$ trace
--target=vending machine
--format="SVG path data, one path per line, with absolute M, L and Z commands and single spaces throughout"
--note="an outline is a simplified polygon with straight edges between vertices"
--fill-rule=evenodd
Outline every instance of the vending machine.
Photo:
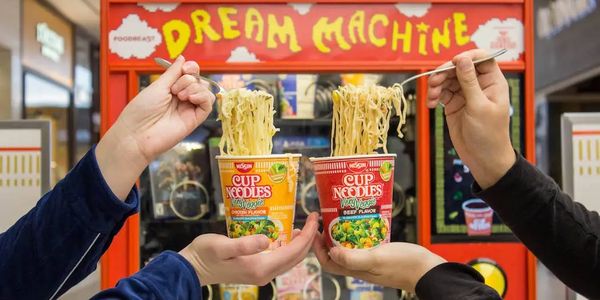
M 277 110 L 275 124 L 280 130 L 274 139 L 274 153 L 302 152 L 297 193 L 296 224 L 301 226 L 309 212 L 320 210 L 313 172 L 308 157 L 329 156 L 331 127 L 332 91 L 343 84 L 390 86 L 418 73 L 431 70 L 469 49 L 509 50 L 498 59 L 509 81 L 511 100 L 511 134 L 514 146 L 530 160 L 534 160 L 532 2 L 520 0 L 438 1 L 409 3 L 394 1 L 348 1 L 326 0 L 308 3 L 293 1 L 239 1 L 188 0 L 145 3 L 127 0 L 102 0 L 101 45 L 101 110 L 102 132 L 106 132 L 130 99 L 157 78 L 163 69 L 153 61 L 157 57 L 173 60 L 180 55 L 198 62 L 201 74 L 216 81 L 225 88 L 245 87 L 265 91 L 274 96 Z M 457 156 L 449 139 L 441 107 L 430 111 L 426 106 L 427 78 L 423 77 L 403 87 L 409 102 L 407 122 L 403 129 L 404 137 L 399 139 L 394 131 L 399 120 L 392 117 L 387 149 L 397 154 L 394 178 L 394 205 L 391 229 L 392 240 L 419 243 L 449 260 L 470 264 L 484 275 L 486 281 L 507 299 L 535 299 L 535 260 L 485 204 L 472 196 L 470 186 L 473 180 L 468 169 Z M 214 158 L 218 154 L 221 125 L 214 112 L 193 134 L 152 163 L 140 178 L 141 210 L 129 219 L 102 259 L 102 288 L 112 287 L 119 279 L 135 272 L 162 250 L 180 250 L 197 235 L 209 232 L 226 233 L 218 172 Z M 311 259 L 293 272 L 315 281 L 309 284 L 316 299 L 349 299 L 366 289 L 387 299 L 404 293 L 322 273 Z M 260 299 L 270 299 L 277 290 L 286 294 L 295 285 L 288 275 L 259 290 Z M 253 297 L 252 287 L 214 287 L 205 289 L 214 299 L 228 291 Z M 319 276 L 311 277 L 316 269 Z

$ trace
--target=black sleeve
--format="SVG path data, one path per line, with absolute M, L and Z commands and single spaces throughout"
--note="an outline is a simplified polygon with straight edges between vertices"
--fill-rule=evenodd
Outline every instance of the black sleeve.
M 562 192 L 556 183 L 525 160 L 522 156 L 518 155 L 516 163 L 495 185 L 483 191 L 475 183 L 474 188 L 475 194 L 490 204 L 506 225 L 510 227 L 515 235 L 561 280 L 571 288 L 582 295 L 591 298 L 600 298 L 600 218 L 597 212 L 590 212 L 582 205 L 571 200 L 569 196 Z
M 417 283 L 415 290 L 417 295 L 420 300 L 439 299 L 446 299 L 451 300 L 455 299 L 468 300 L 500 300 L 501 298 L 494 289 L 484 284 L 482 276 L 475 270 L 467 265 L 449 262 L 438 265 L 425 274 Z

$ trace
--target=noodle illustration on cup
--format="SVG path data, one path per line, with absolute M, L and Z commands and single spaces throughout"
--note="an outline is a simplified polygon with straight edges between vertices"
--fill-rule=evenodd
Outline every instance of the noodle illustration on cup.
M 220 142 L 221 155 L 216 157 L 218 163 L 224 202 L 228 237 L 235 238 L 257 234 L 262 234 L 268 237 L 271 242 L 269 249 L 273 249 L 286 244 L 291 240 L 294 220 L 296 192 L 300 154 L 289 154 L 275 155 L 271 154 L 273 145 L 272 137 L 277 131 L 273 124 L 273 97 L 265 92 L 248 90 L 243 88 L 229 91 L 219 98 L 219 119 L 223 125 L 223 136 Z
M 472 199 L 464 202 L 462 206 L 464 212 L 466 225 L 467 225 L 467 234 L 470 236 L 484 236 L 491 235 L 491 231 L 494 211 L 492 209 L 487 203 L 480 199 Z
M 392 213 L 392 202 L 394 166 L 395 154 L 387 154 L 386 145 L 390 119 L 393 112 L 399 117 L 398 136 L 402 136 L 401 127 L 405 122 L 407 106 L 402 87 L 397 84 L 388 88 L 376 85 L 357 87 L 352 85 L 342 86 L 332 93 L 333 107 L 332 134 L 332 157 L 310 159 L 314 166 L 317 189 L 319 196 L 324 227 L 324 236 L 329 246 L 340 246 L 352 249 L 368 249 L 390 241 Z M 385 154 L 377 154 L 378 149 L 382 149 Z

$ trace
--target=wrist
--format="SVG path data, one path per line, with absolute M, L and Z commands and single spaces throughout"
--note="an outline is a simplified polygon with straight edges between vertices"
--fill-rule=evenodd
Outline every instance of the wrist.
M 413 279 L 410 283 L 410 292 L 415 292 L 416 286 L 420 279 L 424 276 L 430 271 L 437 266 L 446 262 L 448 262 L 445 259 L 431 252 L 427 251 L 427 255 L 420 259 L 421 263 L 420 267 L 414 273 L 415 275 Z
M 96 147 L 95 152 L 97 162 L 103 177 L 113 192 L 119 199 L 124 200 L 139 177 L 148 164 L 146 158 L 141 154 L 133 137 L 124 133 L 117 122 L 102 138 Z
M 194 252 L 187 247 L 186 247 L 179 252 L 179 253 L 193 268 L 199 280 L 201 285 L 209 285 L 215 283 L 210 281 L 204 269 L 200 260 Z
M 484 190 L 492 186 L 497 183 L 500 179 L 506 175 L 506 174 L 515 163 L 516 161 L 516 155 L 514 150 L 512 146 L 508 146 L 494 159 L 488 159 L 489 163 L 485 170 L 481 170 L 480 174 L 476 174 L 476 172 L 473 172 L 475 179 L 479 185 Z

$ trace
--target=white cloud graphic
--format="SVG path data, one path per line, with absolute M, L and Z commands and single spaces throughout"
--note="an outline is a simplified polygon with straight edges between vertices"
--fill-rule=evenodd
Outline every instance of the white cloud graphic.
M 180 4 L 178 3 L 137 3 L 139 4 L 137 5 L 142 7 L 148 11 L 153 12 L 159 11 L 170 12 L 174 10 Z
M 249 51 L 246 47 L 240 46 L 231 51 L 230 57 L 225 61 L 230 62 L 259 62 L 260 60 L 256 58 L 256 54 L 249 52 Z
M 507 52 L 496 59 L 499 61 L 512 61 L 517 60 L 524 51 L 524 42 L 523 25 L 521 21 L 511 18 L 502 21 L 497 18 L 493 18 L 488 21 L 479 27 L 471 37 L 471 40 L 476 44 L 478 48 L 485 49 L 491 52 L 502 49 L 503 48 L 508 50 Z
M 142 21 L 137 14 L 130 14 L 122 20 L 122 24 L 115 30 L 110 31 L 109 36 L 109 48 L 111 52 L 116 54 L 122 58 L 127 59 L 134 57 L 140 59 L 148 58 L 155 50 L 157 45 L 162 44 L 162 38 L 158 30 L 149 26 L 146 21 Z
M 426 15 L 431 7 L 431 3 L 399 3 L 395 5 L 396 9 L 402 14 L 406 15 L 408 17 L 422 17 Z
M 301 15 L 305 15 L 309 13 L 311 8 L 314 5 L 310 3 L 289 3 L 289 5 Z

